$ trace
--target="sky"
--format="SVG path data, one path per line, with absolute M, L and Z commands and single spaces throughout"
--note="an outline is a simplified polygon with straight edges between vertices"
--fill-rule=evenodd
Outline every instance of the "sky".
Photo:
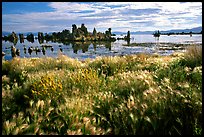
M 112 32 L 120 31 L 121 32 L 126 32 L 149 31 L 162 30 L 162 31 L 174 29 L 188 29 L 202 26 L 202 2 L 2 2 L 2 31 L 12 32 L 13 31 L 18 33 L 23 32 L 42 32 L 46 33 L 51 32 L 58 32 L 67 29 L 71 31 L 72 27 L 72 24 L 76 24 L 79 28 L 83 22 L 87 28 L 89 32 L 93 32 L 94 26 L 97 31 L 104 32 L 110 28 L 112 29 Z

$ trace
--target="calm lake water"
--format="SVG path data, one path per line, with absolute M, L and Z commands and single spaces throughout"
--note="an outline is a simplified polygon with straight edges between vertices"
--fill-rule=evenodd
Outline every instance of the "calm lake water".
M 54 42 L 48 42 L 44 41 L 44 43 L 39 43 L 37 39 L 32 43 L 28 41 L 25 38 L 24 43 L 20 43 L 20 41 L 19 41 L 15 44 L 16 49 L 20 49 L 20 57 L 24 58 L 37 57 L 46 57 L 44 56 L 52 57 L 57 57 L 59 54 L 63 54 L 73 58 L 78 58 L 79 60 L 83 60 L 89 58 L 95 58 L 98 56 L 118 56 L 131 54 L 146 53 L 151 53 L 149 54 L 157 53 L 161 55 L 167 55 L 171 54 L 176 51 L 172 50 L 158 50 L 158 41 L 152 36 L 154 35 L 131 35 L 131 38 L 130 43 L 149 43 L 148 46 L 137 46 L 133 47 L 123 46 L 123 44 L 127 44 L 127 42 L 123 40 L 118 40 L 114 42 L 99 42 L 93 43 L 89 42 L 83 43 L 77 42 L 79 43 L 66 43 L 66 44 Z M 173 35 L 169 36 L 165 35 L 161 35 L 159 39 L 159 43 L 167 43 L 192 44 L 196 43 L 197 44 L 202 44 L 202 35 L 200 34 L 196 34 L 191 37 L 188 35 Z M 14 45 L 14 44 L 8 41 L 7 42 L 3 41 L 2 42 L 2 51 L 6 53 L 7 54 L 3 57 L 7 60 L 8 60 L 12 59 L 10 46 Z M 44 55 L 42 52 L 37 52 L 37 54 L 34 50 L 31 54 L 29 54 L 27 49 L 24 53 L 24 46 L 28 49 L 30 47 L 37 47 L 42 50 L 42 45 L 51 45 L 54 49 L 55 50 L 51 51 L 51 47 L 46 48 L 46 51 Z M 185 50 L 180 50 L 181 52 L 185 52 Z M 118 37 L 125 37 L 123 36 L 115 36 Z M 62 49 L 62 52 L 59 50 Z

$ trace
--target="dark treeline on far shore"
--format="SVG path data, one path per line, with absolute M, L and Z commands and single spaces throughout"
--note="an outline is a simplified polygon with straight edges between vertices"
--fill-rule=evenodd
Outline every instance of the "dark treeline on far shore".
M 41 32 L 38 32 L 38 37 L 35 38 L 39 40 L 40 45 L 44 40 L 49 41 L 58 42 L 62 42 L 66 41 L 71 42 L 76 42 L 95 41 L 109 41 L 113 42 L 117 40 L 115 39 L 117 38 L 111 37 L 116 35 L 111 33 L 111 28 L 107 28 L 109 29 L 104 32 L 106 33 L 101 32 L 97 32 L 95 28 L 94 28 L 92 32 L 88 32 L 88 31 L 84 24 L 81 24 L 81 27 L 77 27 L 74 23 L 72 26 L 72 31 L 66 29 L 61 32 L 54 32 L 50 34 Z M 18 37 L 16 33 L 14 32 L 13 31 L 10 35 L 6 36 L 2 36 L 2 40 L 14 42 L 14 46 L 17 42 L 18 41 Z M 21 43 L 23 43 L 25 39 L 33 43 L 34 41 L 35 36 L 31 33 L 24 37 L 24 35 L 23 34 L 19 34 L 19 38 Z M 123 40 L 130 40 L 130 33 L 128 30 L 127 36 L 124 37 Z
M 191 32 L 172 32 L 164 33 L 160 33 L 160 35 L 187 35 L 198 34 L 202 34 L 202 30 L 201 32 L 195 32 L 189 31 Z
M 192 34 L 202 34 L 202 31 L 198 32 L 191 32 L 193 31 L 187 32 L 168 32 L 164 33 L 163 31 L 163 33 L 158 30 L 159 31 L 155 31 L 153 34 L 153 36 L 159 38 L 161 34 L 162 35 L 169 35 L 167 36 L 174 35 L 188 35 L 192 36 Z

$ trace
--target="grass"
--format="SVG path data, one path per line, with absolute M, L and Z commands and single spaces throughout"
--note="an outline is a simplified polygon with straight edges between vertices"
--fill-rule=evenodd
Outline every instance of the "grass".
M 116 135 L 120 134 L 129 135 L 201 135 L 202 131 L 202 60 L 202 52 L 188 49 L 187 54 L 176 54 L 169 56 L 160 56 L 140 54 L 138 55 L 131 55 L 120 57 L 99 57 L 93 60 L 89 59 L 82 62 L 62 55 L 58 59 L 50 58 L 28 58 L 24 59 L 16 58 L 10 61 L 3 60 L 2 65 L 2 134 L 7 135 L 23 135 L 27 134 L 42 135 L 105 135 Z M 199 62 L 194 65 L 189 65 L 194 61 Z
M 202 47 L 200 46 L 189 46 L 187 49 L 187 51 L 184 58 L 186 59 L 184 60 L 183 61 L 183 62 L 185 65 L 190 67 L 193 68 L 197 66 L 202 65 Z

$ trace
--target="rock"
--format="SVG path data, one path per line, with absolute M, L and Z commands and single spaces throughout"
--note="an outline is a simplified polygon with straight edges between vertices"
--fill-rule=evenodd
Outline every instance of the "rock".
M 33 50 L 33 48 L 31 47 L 28 48 L 28 53 L 31 54 Z
M 53 46 L 51 49 L 52 53 L 54 50 Z
M 6 53 L 2 52 L 2 57 L 6 55 L 4 54 Z
M 11 48 L 11 52 L 13 58 L 14 57 L 16 56 L 16 49 L 13 45 Z
M 19 56 L 20 56 L 20 50 L 18 48 L 16 51 L 16 55 Z

